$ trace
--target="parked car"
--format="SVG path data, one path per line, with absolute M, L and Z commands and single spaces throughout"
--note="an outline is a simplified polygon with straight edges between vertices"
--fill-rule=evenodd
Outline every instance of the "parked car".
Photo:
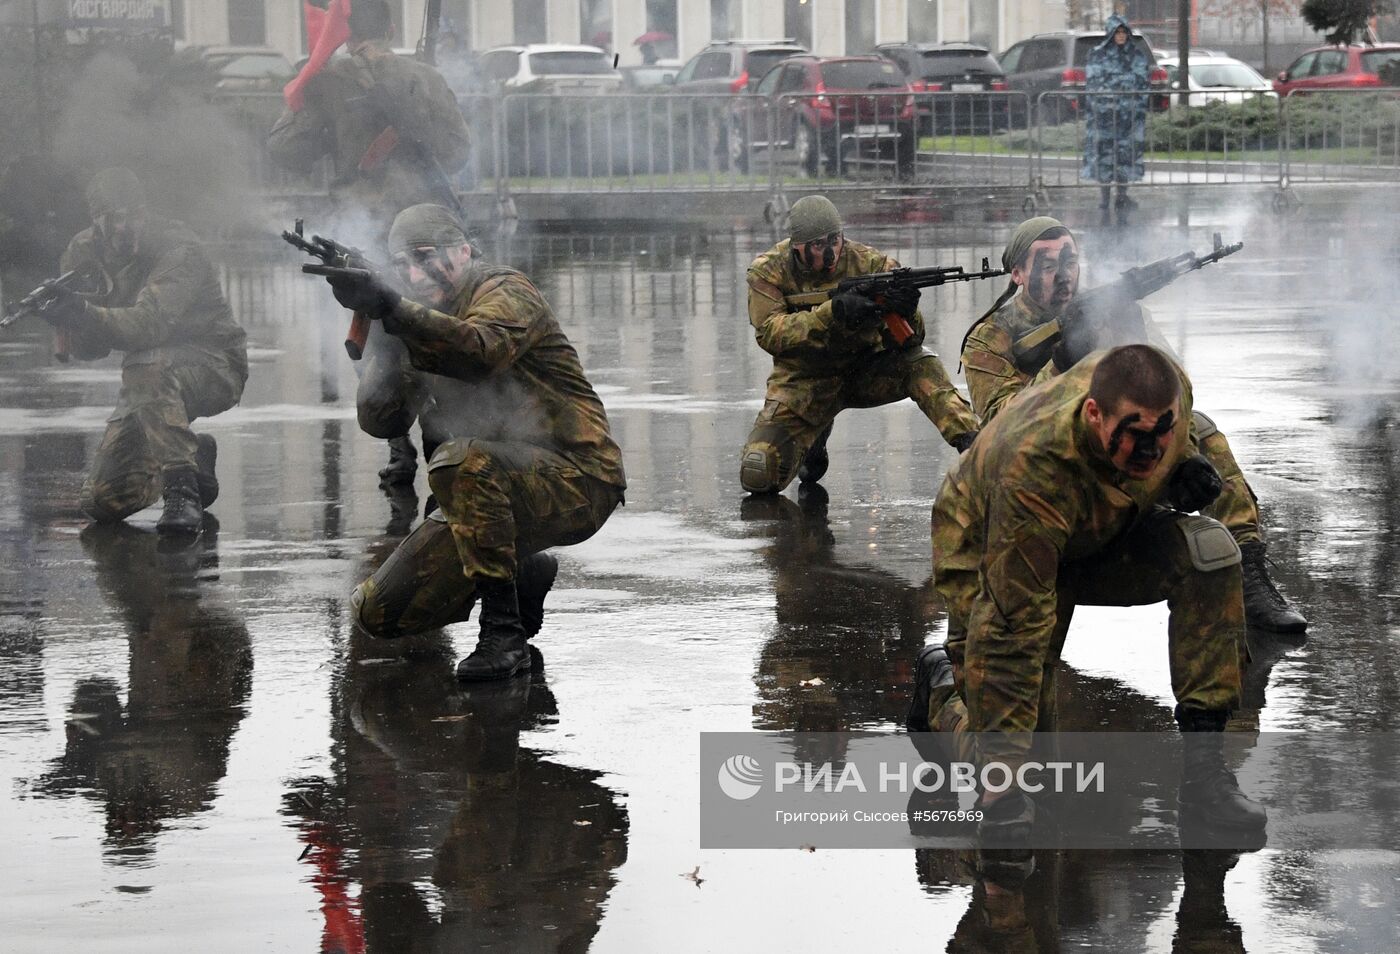
M 191 46 L 174 52 L 167 67 L 167 79 L 181 86 L 197 90 L 206 96 L 221 93 L 254 92 L 279 90 L 296 75 L 296 69 L 287 57 L 275 49 L 264 47 L 210 46 L 204 47 Z
M 1193 50 L 1189 60 L 1189 106 L 1196 107 L 1212 102 L 1241 103 L 1265 96 L 1276 99 L 1272 85 L 1250 66 L 1236 59 L 1221 55 L 1199 55 Z M 1159 59 L 1158 65 L 1167 70 L 1169 86 L 1174 91 L 1181 90 L 1179 61 L 1176 56 Z
M 1042 93 L 1082 91 L 1085 87 L 1087 62 L 1090 51 L 1105 39 L 1103 31 L 1080 31 L 1037 35 L 1013 45 L 998 57 L 1010 89 L 1027 93 L 1032 112 L 1036 111 Z M 1163 94 L 1151 98 L 1151 109 L 1165 109 L 1169 106 L 1167 70 L 1158 66 L 1150 44 L 1144 36 L 1135 32 L 1131 40 L 1146 53 L 1153 64 L 1150 75 L 1150 88 Z M 1046 97 L 1044 104 L 1047 115 L 1040 117 L 1043 121 L 1054 122 L 1072 118 L 1082 109 L 1079 96 Z M 1022 117 L 1013 108 L 1013 116 L 1019 121 Z
M 764 100 L 740 99 L 734 104 L 728 138 L 731 165 L 740 169 L 747 168 L 750 152 L 756 149 L 792 150 L 800 167 L 813 176 L 822 162 L 828 174 L 837 175 L 851 159 L 890 155 L 901 178 L 911 177 L 914 171 L 916 144 L 913 91 L 897 65 L 881 57 L 822 57 L 803 55 L 785 59 L 762 78 L 755 90 Z M 774 139 L 770 141 L 769 111 Z
M 980 131 L 985 132 L 1006 127 L 1008 120 L 1008 96 L 992 97 L 984 94 L 1008 91 L 1004 72 L 987 48 L 969 43 L 888 43 L 876 46 L 876 52 L 898 64 L 915 93 L 978 94 L 964 96 L 944 95 L 916 98 L 918 130 L 922 134 Z
M 778 40 L 732 40 L 711 43 L 685 63 L 674 80 L 675 91 L 695 94 L 710 93 L 740 93 L 753 91 L 759 81 L 774 65 L 790 56 L 807 53 L 807 49 L 789 38 Z
M 658 91 L 663 87 L 669 88 L 682 67 L 679 60 L 659 60 L 651 64 L 625 66 L 618 68 L 623 77 L 623 87 L 627 92 Z
M 521 46 L 503 46 L 487 50 L 480 56 L 480 70 L 499 90 L 509 93 L 542 92 L 576 94 L 615 92 L 623 83 L 623 76 L 613 65 L 613 57 L 599 47 L 579 45 L 547 44 L 532 44 Z
M 1273 88 L 1281 97 L 1300 91 L 1370 88 L 1385 85 L 1379 74 L 1387 65 L 1400 60 L 1400 44 L 1377 44 L 1370 46 L 1334 46 L 1318 48 L 1304 53 L 1276 77 Z

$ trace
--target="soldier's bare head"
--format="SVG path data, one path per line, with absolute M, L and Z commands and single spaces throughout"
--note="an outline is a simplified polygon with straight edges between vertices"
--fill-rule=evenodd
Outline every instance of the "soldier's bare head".
M 1065 227 L 1057 224 L 1042 231 L 1010 265 L 1012 282 L 1020 287 L 1025 295 L 1041 309 L 1057 313 L 1067 307 L 1076 294 L 1079 280 L 1079 250 L 1073 234 Z
M 393 266 L 408 295 L 421 304 L 439 308 L 457 292 L 472 260 L 473 250 L 467 239 L 463 228 L 451 211 L 440 206 L 427 203 L 409 207 L 398 214 L 391 227 L 387 244 Z
M 797 265 L 806 272 L 833 274 L 844 249 L 843 222 L 833 203 L 824 196 L 806 196 L 794 203 L 789 213 L 789 232 L 792 254 Z
M 146 195 L 138 178 L 129 170 L 120 166 L 100 170 L 87 186 L 86 197 L 90 215 L 105 257 L 114 261 L 124 261 L 134 257 L 139 247 L 146 220 Z
M 1173 365 L 1162 353 L 1147 345 L 1134 344 L 1112 349 L 1099 362 L 1092 377 L 1082 414 L 1093 435 L 1116 468 L 1134 479 L 1142 479 L 1151 475 L 1163 459 L 1179 415 L 1180 379 Z
M 347 21 L 353 41 L 381 40 L 390 37 L 393 31 L 393 23 L 389 6 L 385 0 L 354 0 Z

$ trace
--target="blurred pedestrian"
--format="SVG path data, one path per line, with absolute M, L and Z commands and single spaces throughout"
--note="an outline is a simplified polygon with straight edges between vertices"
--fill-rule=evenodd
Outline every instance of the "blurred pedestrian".
M 1109 208 L 1113 183 L 1117 185 L 1117 206 L 1121 211 L 1137 205 L 1127 194 L 1127 183 L 1140 181 L 1144 176 L 1143 152 L 1145 147 L 1148 98 L 1152 61 L 1142 41 L 1134 37 L 1127 20 L 1116 13 L 1107 20 L 1105 39 L 1089 53 L 1086 70 L 1086 116 L 1082 178 L 1101 183 L 1101 209 Z M 1106 95 L 1113 93 L 1131 93 L 1136 95 Z

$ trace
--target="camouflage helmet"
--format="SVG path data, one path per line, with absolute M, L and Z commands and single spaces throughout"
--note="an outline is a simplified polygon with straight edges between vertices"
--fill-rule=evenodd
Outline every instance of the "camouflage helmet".
M 99 171 L 90 182 L 86 190 L 86 198 L 90 216 L 94 219 L 113 211 L 130 211 L 144 208 L 147 202 L 146 195 L 140 181 L 132 171 L 123 167 L 111 167 Z
M 842 229 L 843 224 L 839 213 L 831 201 L 824 196 L 818 195 L 811 195 L 802 198 L 792 205 L 789 214 L 789 236 L 794 245 L 812 241 Z
M 388 251 L 391 255 L 424 246 L 441 247 L 459 246 L 467 242 L 465 231 L 453 213 L 444 207 L 430 203 L 422 203 L 403 209 L 395 218 L 390 229 L 387 242 Z

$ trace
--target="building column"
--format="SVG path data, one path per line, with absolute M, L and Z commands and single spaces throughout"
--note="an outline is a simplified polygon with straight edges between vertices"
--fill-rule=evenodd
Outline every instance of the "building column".
M 547 0 L 547 31 L 548 43 L 575 44 L 587 42 L 587 38 L 580 39 L 581 25 L 579 0 Z
M 646 7 L 645 0 L 618 0 L 614 10 L 613 44 L 615 50 L 620 56 L 620 65 L 638 65 L 642 63 L 641 52 L 633 41 L 647 31 Z
M 779 0 L 742 0 L 741 27 L 737 34 L 744 38 L 780 38 L 785 36 L 784 23 L 784 4 Z
M 877 0 L 876 43 L 901 42 L 908 40 L 908 2 L 927 2 L 927 0 Z
M 845 56 L 845 11 L 844 0 L 809 0 L 809 4 L 813 7 L 812 14 L 813 20 L 812 27 L 814 52 L 823 56 Z

